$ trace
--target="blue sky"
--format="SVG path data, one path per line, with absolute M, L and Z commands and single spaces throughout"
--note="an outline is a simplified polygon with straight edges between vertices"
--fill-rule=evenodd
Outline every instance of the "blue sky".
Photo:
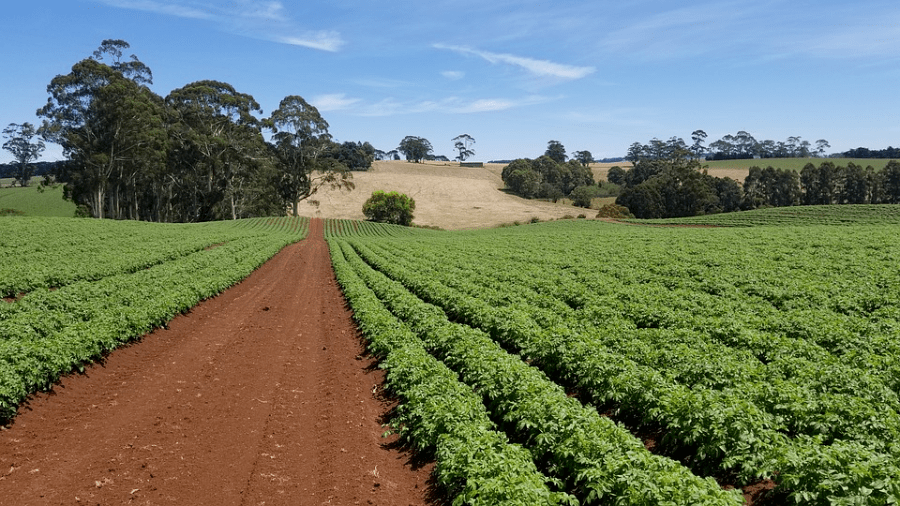
M 644 1 L 348 1 L 77 0 L 33 1 L 4 6 L 4 48 L 0 56 L 0 128 L 12 123 L 39 122 L 34 112 L 47 101 L 46 86 L 55 75 L 68 73 L 74 63 L 90 55 L 104 39 L 123 39 L 154 74 L 153 90 L 162 96 L 191 82 L 207 79 L 224 81 L 255 97 L 267 116 L 287 95 L 300 95 L 319 108 L 337 141 L 368 141 L 381 150 L 394 149 L 407 134 L 428 138 L 437 153 L 454 158 L 452 138 L 465 132 L 475 138 L 476 160 L 540 156 L 551 139 L 561 141 L 569 153 L 588 149 L 596 158 L 623 156 L 631 143 L 679 136 L 689 143 L 692 130 L 705 129 L 711 141 L 744 129 L 760 140 L 798 136 L 813 143 L 822 137 L 831 143 L 830 153 L 861 146 L 879 149 L 900 143 L 900 3 L 891 1 L 839 1 L 769 0 L 698 2 Z M 60 159 L 60 148 L 50 145 L 43 159 Z M 0 162 L 11 160 L 9 152 L 1 151 Z

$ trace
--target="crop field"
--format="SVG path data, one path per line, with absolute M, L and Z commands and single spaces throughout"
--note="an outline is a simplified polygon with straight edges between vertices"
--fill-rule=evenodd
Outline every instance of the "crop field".
M 30 394 L 53 384 L 61 375 L 83 367 L 123 343 L 134 339 L 238 282 L 288 244 L 305 237 L 310 220 L 303 218 L 266 218 L 199 224 L 161 224 L 66 218 L 7 217 L 0 220 L 0 253 L 5 261 L 0 266 L 0 400 L 0 422 L 15 415 L 18 404 Z
M 780 209 L 720 216 L 703 223 L 717 228 L 653 227 L 573 220 L 480 231 L 443 232 L 331 221 L 325 225 L 335 271 L 372 351 L 381 358 L 391 388 L 403 400 L 393 427 L 414 446 L 435 456 L 437 477 L 459 501 L 481 504 L 740 504 L 762 490 L 764 504 L 897 504 L 900 500 L 900 260 L 900 224 L 891 206 L 840 206 L 833 211 L 853 218 L 840 220 L 826 210 L 790 208 L 805 215 L 791 222 Z
M 777 168 L 797 171 L 798 173 L 807 163 L 812 163 L 817 166 L 828 160 L 838 166 L 847 166 L 849 162 L 864 167 L 871 166 L 877 170 L 883 169 L 890 159 L 852 158 L 763 158 L 759 159 L 717 160 L 703 161 L 702 165 L 707 166 L 710 170 L 731 169 L 741 169 L 746 170 L 753 166 L 764 168 L 770 166 Z
M 0 185 L 0 214 L 14 213 L 29 216 L 52 217 L 71 217 L 75 215 L 76 206 L 73 202 L 64 200 L 62 184 L 48 188 L 40 187 L 40 178 L 33 178 L 30 186 L 24 188 L 20 187 L 7 187 L 10 180 L 4 180 Z

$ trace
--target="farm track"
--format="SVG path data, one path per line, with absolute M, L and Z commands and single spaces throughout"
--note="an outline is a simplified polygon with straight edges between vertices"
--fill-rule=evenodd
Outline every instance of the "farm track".
M 194 505 L 351 504 L 407 505 L 427 503 L 431 465 L 412 467 L 410 454 L 390 448 L 393 439 L 383 439 L 381 422 L 392 406 L 379 395 L 384 376 L 367 356 L 334 278 L 320 220 L 313 220 L 308 239 L 287 247 L 235 287 L 203 303 L 132 345 L 119 349 L 83 374 L 67 376 L 50 392 L 34 396 L 22 407 L 11 426 L 0 431 L 0 504 L 190 504 Z

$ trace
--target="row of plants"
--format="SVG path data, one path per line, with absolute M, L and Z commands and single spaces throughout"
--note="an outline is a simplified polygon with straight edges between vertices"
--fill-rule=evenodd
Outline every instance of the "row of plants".
M 478 395 L 468 386 L 458 380 L 457 375 L 425 350 L 421 340 L 389 311 L 361 279 L 347 261 L 344 254 L 345 245 L 331 240 L 330 251 L 336 276 L 349 302 L 360 330 L 366 336 L 368 350 L 380 359 L 380 367 L 386 370 L 389 389 L 403 401 L 396 409 L 392 424 L 403 439 L 419 451 L 436 457 L 436 478 L 453 500 L 452 504 L 522 505 L 578 503 L 569 495 L 552 489 L 559 487 L 557 483 L 538 472 L 529 452 L 518 445 L 510 444 L 504 434 L 497 431 Z
M 235 222 L 222 228 L 233 228 L 227 242 L 212 248 L 207 247 L 140 270 L 110 275 L 96 280 L 75 281 L 59 288 L 36 288 L 16 301 L 0 303 L 0 422 L 14 417 L 20 402 L 33 392 L 51 387 L 62 374 L 77 370 L 123 343 L 139 337 L 156 327 L 164 325 L 173 317 L 240 281 L 287 244 L 302 239 L 306 227 L 293 223 Z M 164 251 L 168 238 L 164 235 L 156 238 L 157 246 Z M 196 239 L 203 245 L 209 238 L 201 233 Z M 45 237 L 39 240 L 52 243 L 52 239 Z M 143 224 L 132 222 L 133 226 L 142 228 Z
M 302 218 L 259 218 L 226 222 L 212 222 L 197 224 L 154 224 L 143 222 L 109 221 L 19 217 L 15 219 L 0 220 L 0 248 L 5 260 L 0 266 L 0 297 L 15 297 L 38 288 L 59 288 L 77 281 L 96 280 L 112 275 L 134 272 L 239 238 L 250 230 L 260 233 L 285 233 L 305 236 L 309 220 Z
M 558 385 L 548 380 L 544 374 L 502 349 L 482 332 L 467 326 L 451 323 L 440 309 L 422 301 L 403 287 L 372 268 L 356 255 L 366 248 L 353 240 L 353 254 L 349 259 L 357 273 L 395 315 L 407 324 L 426 343 L 426 348 L 460 374 L 462 380 L 480 392 L 493 416 L 514 440 L 520 441 L 534 453 L 541 470 L 567 484 L 565 488 L 586 504 L 597 504 L 613 500 L 620 504 L 739 504 L 742 499 L 739 492 L 723 490 L 714 480 L 699 478 L 675 461 L 651 454 L 640 441 L 623 428 L 572 398 Z
M 897 257 L 889 224 L 851 229 L 816 226 L 758 230 L 641 229 L 603 224 L 557 223 L 521 230 L 411 237 L 403 240 L 353 239 L 365 260 L 431 303 L 439 305 L 450 319 L 480 328 L 545 371 L 559 383 L 576 387 L 603 410 L 615 408 L 638 424 L 664 427 L 663 447 L 700 473 L 736 473 L 744 484 L 766 476 L 776 479 L 779 493 L 797 501 L 818 504 L 885 504 L 898 498 L 897 347 L 897 293 L 873 292 L 868 286 L 895 286 L 897 273 L 889 268 Z
M 531 336 L 551 333 L 546 340 L 558 339 L 560 332 L 575 333 L 574 340 L 586 335 L 596 342 L 602 342 L 605 350 L 633 361 L 640 366 L 651 367 L 675 382 L 691 388 L 729 389 L 773 416 L 781 431 L 794 435 L 822 435 L 828 442 L 837 438 L 859 440 L 884 452 L 887 442 L 900 438 L 900 401 L 884 375 L 848 362 L 801 338 L 789 339 L 776 336 L 766 349 L 765 363 L 760 359 L 758 347 L 727 345 L 696 329 L 682 328 L 636 328 L 633 321 L 610 314 L 608 318 L 598 319 L 599 312 L 614 306 L 593 301 L 583 287 L 572 281 L 552 283 L 547 292 L 559 288 L 563 293 L 582 292 L 583 312 L 578 312 L 556 297 L 529 288 L 528 283 L 546 285 L 551 275 L 537 275 L 545 270 L 540 266 L 517 270 L 501 280 L 480 274 L 492 262 L 486 261 L 473 268 L 454 266 L 441 249 L 410 258 L 395 248 L 380 246 L 379 254 L 393 270 L 414 262 L 416 279 L 425 279 L 443 289 L 438 296 L 423 289 L 423 295 L 457 311 L 461 303 L 450 302 L 462 295 L 469 297 L 465 303 L 484 311 L 519 311 L 531 320 L 523 333 Z

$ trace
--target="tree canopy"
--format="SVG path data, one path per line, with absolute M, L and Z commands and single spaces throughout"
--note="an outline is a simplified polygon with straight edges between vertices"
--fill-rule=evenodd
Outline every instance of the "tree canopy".
M 369 220 L 379 222 L 408 226 L 412 224 L 415 203 L 414 199 L 404 194 L 393 191 L 389 192 L 381 191 L 375 191 L 367 201 L 363 204 L 363 213 Z
M 456 160 L 463 162 L 470 157 L 475 155 L 475 151 L 470 146 L 475 143 L 474 138 L 468 134 L 462 134 L 453 138 L 454 143 L 454 147 L 458 152 Z
M 22 124 L 10 123 L 3 131 L 4 136 L 7 140 L 2 147 L 11 153 L 16 161 L 15 178 L 23 188 L 28 185 L 33 172 L 31 163 L 37 160 L 45 148 L 43 141 L 35 138 L 38 133 L 35 127 L 30 123 L 26 122 Z
M 419 163 L 428 158 L 433 150 L 431 143 L 427 139 L 414 136 L 407 136 L 401 141 L 397 150 L 405 156 L 407 161 Z
M 347 167 L 369 168 L 375 151 L 369 143 L 335 144 L 328 133 L 328 125 L 315 108 L 296 95 L 286 97 L 269 118 L 262 118 L 262 109 L 253 97 L 224 82 L 208 80 L 194 82 L 172 91 L 164 100 L 146 86 L 152 83 L 152 71 L 135 56 L 122 58 L 129 43 L 119 40 L 105 40 L 92 56 L 76 63 L 68 74 L 56 76 L 48 86 L 49 102 L 37 112 L 45 120 L 38 131 L 44 140 L 60 144 L 68 160 L 54 175 L 65 184 L 65 194 L 94 217 L 159 221 L 206 221 L 285 213 L 288 208 L 296 215 L 298 202 L 307 199 L 324 183 L 348 189 L 353 187 Z M 266 141 L 261 133 L 265 127 L 273 131 L 272 143 Z

